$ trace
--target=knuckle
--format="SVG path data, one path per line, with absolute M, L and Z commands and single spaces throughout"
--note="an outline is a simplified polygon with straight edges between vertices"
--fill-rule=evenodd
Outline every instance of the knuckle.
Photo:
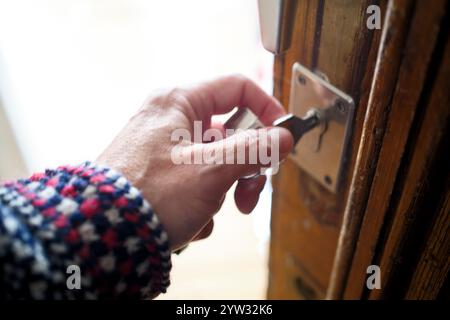
M 168 89 L 164 89 L 149 96 L 146 101 L 144 106 L 147 107 L 156 107 L 154 106 L 165 108 L 173 106 L 179 104 L 184 104 L 188 102 L 187 97 L 187 90 L 179 87 L 176 87 Z
M 185 99 L 187 94 L 187 90 L 184 89 L 179 87 L 174 87 L 168 91 L 166 95 L 169 100 L 174 100 Z
M 237 82 L 241 82 L 244 83 L 252 81 L 246 76 L 242 74 L 238 73 L 234 73 L 229 76 L 231 79 Z

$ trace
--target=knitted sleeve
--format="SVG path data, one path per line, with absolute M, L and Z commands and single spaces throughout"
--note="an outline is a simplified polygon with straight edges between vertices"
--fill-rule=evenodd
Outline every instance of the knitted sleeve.
M 138 190 L 118 173 L 107 168 L 87 163 L 76 167 L 67 166 L 37 174 L 28 179 L 0 184 L 0 295 L 4 298 L 17 299 L 22 298 L 45 299 L 152 298 L 165 291 L 169 284 L 169 274 L 171 267 L 170 252 L 167 235 L 154 212 Z

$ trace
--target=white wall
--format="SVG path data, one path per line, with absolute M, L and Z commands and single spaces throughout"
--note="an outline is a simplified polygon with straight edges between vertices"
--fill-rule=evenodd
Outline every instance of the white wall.
M 94 159 L 124 124 L 151 91 L 163 87 L 168 87 L 194 82 L 229 73 L 239 72 L 254 78 L 271 91 L 271 66 L 272 56 L 260 46 L 256 1 L 228 0 L 192 0 L 188 1 L 178 0 L 13 0 L 0 0 L 0 66 L 0 92 L 27 165 L 33 171 L 66 163 L 71 164 Z
M 74 164 L 87 160 L 93 160 L 110 141 L 151 91 L 159 88 L 181 85 L 235 72 L 242 73 L 254 79 L 270 93 L 272 89 L 272 55 L 262 48 L 259 37 L 256 0 L 0 0 L 0 98 L 4 103 L 6 114 L 0 113 L 0 177 L 13 177 L 63 164 Z M 264 298 L 267 278 L 265 241 L 268 236 L 270 193 L 269 187 L 262 196 L 261 207 L 251 217 L 239 215 L 230 196 L 217 216 L 215 230 L 208 241 L 192 244 L 182 255 L 174 258 L 173 283 L 166 298 Z M 7 115 L 15 135 L 5 121 Z M 25 161 L 20 160 L 21 152 Z
M 0 102 L 0 181 L 8 179 L 15 179 L 21 177 L 26 176 L 28 172 L 21 153 L 19 149 L 13 132 L 9 122 L 6 116 L 1 99 Z

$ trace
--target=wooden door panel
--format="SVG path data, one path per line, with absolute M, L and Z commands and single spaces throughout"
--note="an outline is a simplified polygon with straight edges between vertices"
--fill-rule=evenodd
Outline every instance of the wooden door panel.
M 435 43 L 444 7 L 444 1 L 436 1 L 434 7 L 429 7 L 425 1 L 420 1 L 415 6 L 414 13 L 410 13 L 411 7 L 403 7 L 402 15 L 404 19 L 393 16 L 397 24 L 402 23 L 405 32 L 398 33 L 398 40 L 395 44 L 401 58 L 397 77 L 395 81 L 395 88 L 389 106 L 389 112 L 383 125 L 386 128 L 377 162 L 377 166 L 371 186 L 370 193 L 364 209 L 365 213 L 353 259 L 351 269 L 345 291 L 345 298 L 359 298 L 363 293 L 365 287 L 366 269 L 372 262 L 381 229 L 385 220 L 385 215 L 389 213 L 391 201 L 395 201 L 394 187 L 397 176 L 402 169 L 401 162 L 406 150 L 406 146 L 419 103 L 420 96 L 425 82 Z M 379 73 L 380 82 L 385 80 L 384 73 Z M 383 271 L 381 279 L 385 279 Z M 401 39 L 405 39 L 404 45 Z
M 355 127 L 352 139 L 350 160 L 347 168 L 351 168 L 355 160 L 362 122 L 365 112 L 376 55 L 372 53 L 378 49 L 379 31 L 371 31 L 360 26 L 365 24 L 365 10 L 372 1 L 298 1 L 295 17 L 292 43 L 289 51 L 275 58 L 274 77 L 274 93 L 286 107 L 289 103 L 291 69 L 294 62 L 299 62 L 312 70 L 316 70 L 326 75 L 330 82 L 353 97 L 357 106 L 355 118 Z M 304 279 L 298 280 L 307 283 L 316 283 L 319 291 L 314 294 L 317 298 L 324 298 L 330 277 L 334 257 L 351 174 L 346 174 L 342 187 L 338 194 L 331 193 L 288 159 L 274 179 L 274 188 L 272 218 L 272 234 L 270 267 L 269 298 L 284 298 L 283 291 L 278 289 L 277 275 L 287 268 L 288 261 L 274 258 L 284 256 L 283 252 L 290 251 L 296 258 L 297 263 L 304 271 Z
M 293 63 L 298 62 L 315 72 L 326 75 L 331 83 L 354 98 L 356 109 L 347 163 L 342 185 L 338 193 L 331 193 L 289 159 L 273 179 L 272 235 L 269 268 L 269 298 L 334 299 L 423 298 L 450 297 L 445 292 L 450 286 L 450 249 L 448 198 L 450 175 L 448 169 L 448 152 L 450 123 L 450 72 L 450 27 L 449 2 L 442 0 L 431 1 L 419 0 L 354 1 L 337 0 L 326 1 L 297 1 L 291 46 L 288 51 L 276 57 L 274 67 L 274 94 L 286 107 L 289 103 L 291 71 Z M 366 8 L 372 4 L 379 5 L 384 22 L 381 30 L 368 30 L 366 26 Z M 369 290 L 366 285 L 367 267 L 373 263 L 381 267 L 381 290 Z
M 429 116 L 425 118 L 422 127 L 429 132 L 420 132 L 421 140 L 420 144 L 428 150 L 422 150 L 422 157 L 417 154 L 410 167 L 418 166 L 424 169 L 430 166 L 430 162 L 427 163 L 423 156 L 425 154 L 429 156 L 432 150 L 440 164 L 435 166 L 434 170 L 436 175 L 445 177 L 446 170 L 448 175 L 443 182 L 442 195 L 431 188 L 431 194 L 436 194 L 440 198 L 435 209 L 437 213 L 427 232 L 423 247 L 423 252 L 420 254 L 405 296 L 408 299 L 432 299 L 446 295 L 446 299 L 450 298 L 450 287 L 445 288 L 445 281 L 450 282 L 449 274 L 450 270 L 450 175 L 448 171 L 449 156 L 442 153 L 442 149 L 447 150 L 450 143 L 449 131 L 450 105 L 450 96 L 448 91 L 450 75 L 450 38 L 447 30 L 447 38 L 442 65 L 436 78 L 432 93 L 426 108 L 429 112 Z M 431 182 L 426 175 L 418 178 L 424 178 Z M 434 134 L 429 130 L 434 128 Z M 432 186 L 436 187 L 436 180 Z M 425 185 L 430 186 L 429 182 Z
M 297 179 L 286 177 L 289 182 L 280 189 L 280 196 L 274 205 L 272 210 L 277 213 L 276 221 L 273 225 L 272 233 L 279 235 L 283 235 L 278 240 L 278 245 L 284 249 L 281 251 L 289 250 L 288 255 L 293 257 L 301 268 L 308 270 L 312 277 L 312 281 L 316 282 L 321 287 L 326 289 L 335 251 L 335 246 L 331 245 L 338 236 L 338 231 L 336 227 L 319 218 L 312 215 L 308 209 L 301 200 L 299 194 L 293 195 L 287 190 L 297 190 L 298 186 L 293 186 L 301 179 L 298 175 Z M 296 165 L 289 161 L 283 174 L 288 173 L 288 170 L 295 170 Z M 285 265 L 283 260 L 272 260 L 276 263 Z M 314 239 L 324 239 L 313 243 Z
M 386 237 L 378 262 L 382 271 L 382 289 L 371 292 L 369 297 L 375 299 L 387 297 L 403 297 L 405 288 L 410 281 L 410 274 L 415 269 L 417 259 L 421 259 L 423 247 L 439 238 L 448 241 L 449 237 L 445 232 L 445 223 L 450 215 L 446 201 L 446 195 L 448 191 L 448 166 L 450 159 L 448 154 L 449 140 L 450 102 L 449 88 L 450 72 L 450 35 L 447 29 L 445 36 L 447 45 L 442 48 L 437 47 L 433 59 L 439 69 L 430 73 L 427 81 L 430 85 L 423 93 L 423 98 L 418 105 L 418 110 L 421 114 L 414 125 L 409 144 L 408 156 L 404 169 L 405 173 L 400 181 L 402 187 L 398 194 L 398 199 L 393 210 L 393 218 L 386 231 Z M 433 258 L 435 265 L 441 265 L 443 269 L 435 269 L 436 274 L 441 274 L 435 281 L 432 277 L 423 283 L 436 286 L 434 290 L 434 298 L 439 294 L 439 289 L 443 284 L 444 279 L 441 273 L 450 267 L 450 251 L 440 253 Z M 437 233 L 430 234 L 431 238 L 426 242 L 424 235 L 433 229 L 433 225 Z M 436 17 L 429 20 L 435 23 L 449 23 Z M 441 16 L 443 9 L 434 11 L 427 11 Z M 447 241 L 441 244 L 443 250 L 450 245 Z M 410 290 L 414 288 L 415 284 L 411 283 Z

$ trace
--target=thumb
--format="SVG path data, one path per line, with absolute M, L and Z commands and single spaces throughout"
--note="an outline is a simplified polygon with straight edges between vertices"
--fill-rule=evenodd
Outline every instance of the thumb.
M 266 168 L 271 167 L 277 170 L 281 160 L 285 158 L 293 147 L 293 138 L 290 132 L 286 128 L 272 127 L 260 129 L 236 130 L 234 134 L 225 139 L 204 145 L 207 154 L 211 155 L 213 159 L 219 160 L 218 173 L 216 177 L 220 179 L 225 183 L 230 186 L 237 180 L 242 177 L 260 172 L 262 168 Z

